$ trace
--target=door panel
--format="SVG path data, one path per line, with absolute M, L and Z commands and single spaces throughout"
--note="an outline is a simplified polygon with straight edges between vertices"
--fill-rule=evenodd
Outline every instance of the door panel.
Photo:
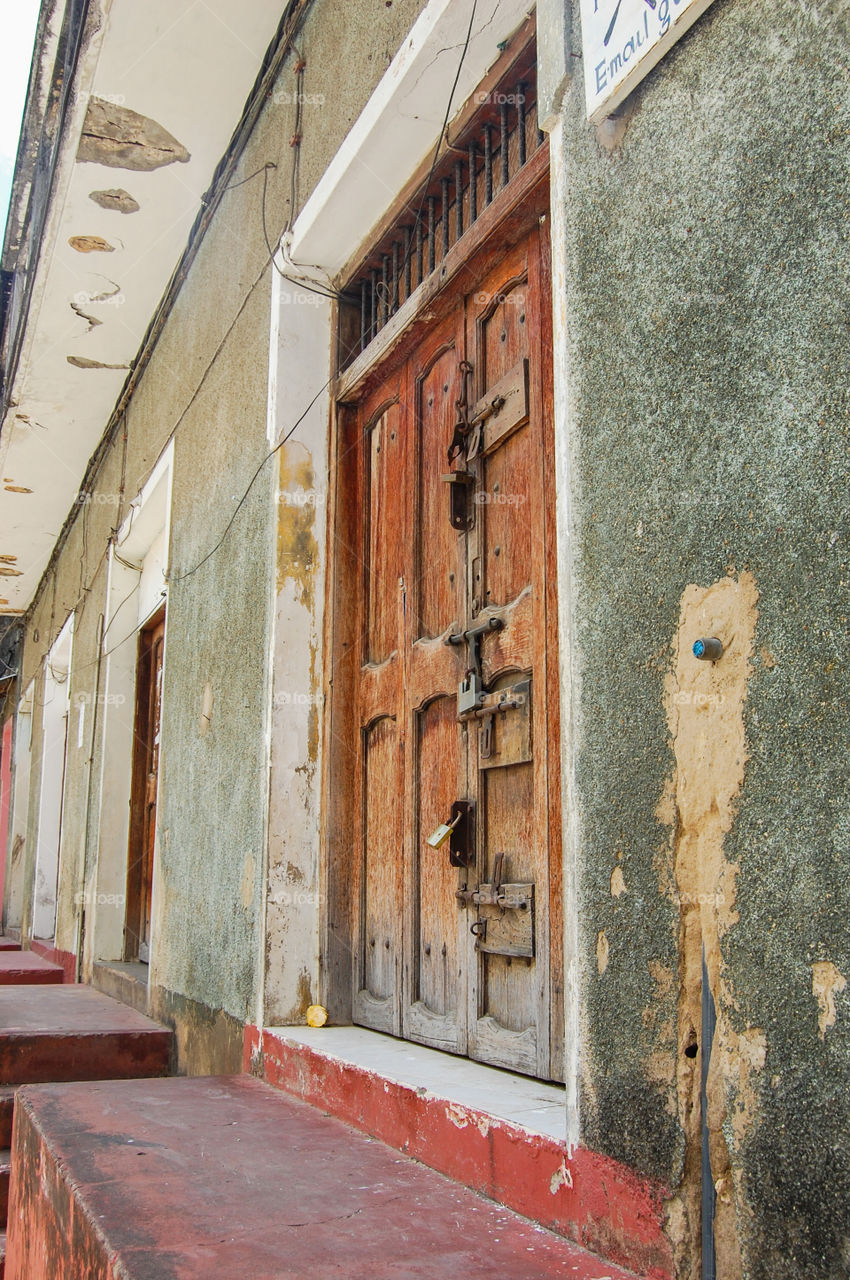
M 352 880 L 353 924 L 354 1018 L 378 1030 L 400 1033 L 400 988 L 403 936 L 399 907 L 402 896 L 402 812 L 404 735 L 403 731 L 404 545 L 407 510 L 404 485 L 406 451 L 401 404 L 404 381 L 398 376 L 381 387 L 363 407 L 359 453 L 354 457 L 362 518 L 360 530 L 345 531 L 359 543 L 363 585 L 360 618 L 361 649 L 358 666 L 357 715 L 360 743 L 357 762 L 352 761 L 355 794 Z
M 433 362 L 416 375 L 417 480 L 416 595 L 418 602 L 418 621 L 413 638 L 438 636 L 456 619 L 458 606 L 457 535 L 446 518 L 447 492 L 442 477 L 448 470 L 447 451 L 451 441 L 455 416 L 454 401 L 457 394 L 457 372 L 458 356 L 452 330 L 458 326 L 456 321 L 437 337 Z
M 401 816 L 397 785 L 398 745 L 395 720 L 384 716 L 364 733 L 365 794 L 363 916 L 364 991 L 373 1003 L 387 1006 L 384 1013 L 390 1021 L 397 993 L 400 958 L 399 937 L 396 924 L 401 883 L 401 865 L 398 852 L 401 835 Z
M 369 487 L 368 580 L 368 657 L 371 662 L 380 664 L 397 648 L 399 639 L 397 611 L 398 581 L 403 569 L 403 524 L 401 510 L 403 491 L 400 485 L 402 446 L 400 427 L 400 408 L 397 402 L 388 407 L 372 424 L 368 433 L 369 441 L 368 483 Z
M 125 959 L 148 962 L 150 957 L 153 873 L 156 841 L 156 820 L 160 748 L 165 619 L 161 613 L 140 631 L 136 686 L 136 705 L 132 775 L 125 931 Z
M 359 407 L 362 447 L 359 467 L 366 573 L 357 704 L 361 734 L 357 829 L 363 834 L 354 887 L 358 975 L 355 985 L 355 1019 L 382 1029 L 498 1065 L 548 1078 L 559 1073 L 559 1056 L 550 1043 L 552 973 L 562 974 L 559 931 L 551 931 L 550 869 L 558 830 L 557 719 L 550 704 L 557 668 L 554 623 L 551 486 L 545 483 L 545 448 L 551 426 L 544 373 L 549 295 L 537 229 L 507 252 L 418 344 L 397 373 Z M 469 842 L 432 844 L 457 800 L 473 806 Z M 465 519 L 450 521 L 450 489 L 470 495 Z
M 530 515 L 530 503 L 532 495 L 532 460 L 528 426 L 514 433 L 490 454 L 482 458 L 482 496 L 489 500 L 480 504 L 482 515 L 481 539 L 483 544 L 484 588 L 483 607 L 507 605 L 518 597 L 528 584 L 532 558 L 532 531 Z
M 465 746 L 462 727 L 457 720 L 456 693 L 453 687 L 448 696 L 440 696 L 416 713 L 416 757 L 413 762 L 416 811 L 412 844 L 412 940 L 410 998 L 406 1004 L 405 1033 L 410 1037 L 454 1052 L 466 1052 L 466 969 L 461 957 L 466 941 L 460 929 L 455 894 L 458 885 L 457 870 L 451 866 L 445 849 L 432 849 L 426 842 L 429 835 L 443 822 L 455 799 L 466 792 Z

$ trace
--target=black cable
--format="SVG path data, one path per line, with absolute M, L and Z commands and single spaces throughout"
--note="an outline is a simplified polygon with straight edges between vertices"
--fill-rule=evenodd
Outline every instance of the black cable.
M 169 579 L 169 583 L 181 582 L 194 575 L 221 547 L 228 535 L 240 510 L 246 501 L 256 481 L 266 464 L 290 439 L 320 397 L 331 386 L 332 374 L 313 397 L 305 409 L 274 448 L 266 454 L 258 466 L 218 540 L 202 559 L 184 573 Z M 478 0 L 473 0 L 467 31 L 428 176 L 424 185 L 414 224 L 414 231 L 421 220 L 429 187 L 438 163 L 440 152 L 448 127 L 454 97 L 470 43 Z M 335 290 L 326 290 L 308 285 L 280 270 L 275 260 L 276 252 L 271 245 L 266 226 L 266 204 L 269 170 L 278 166 L 268 160 L 262 167 L 228 189 L 235 189 L 263 173 L 263 193 L 261 215 L 263 235 L 271 264 L 285 280 L 309 291 L 333 300 L 344 298 L 344 294 Z M 140 624 L 114 648 L 99 655 L 98 661 L 114 652 L 135 635 L 144 624 Z M 287 227 L 291 227 L 295 177 L 292 176 L 290 186 L 290 220 Z M 409 248 L 401 264 L 403 269 L 412 253 L 416 234 L 411 236 Z M 238 319 L 254 290 L 256 282 L 240 308 L 236 318 Z M 300 93 L 297 94 L 296 126 L 300 120 Z M 304 70 L 302 66 L 298 71 L 299 81 Z M 293 175 L 297 166 L 297 160 L 293 160 Z M 235 325 L 235 319 L 224 339 Z M 215 357 L 205 372 L 211 367 Z M 86 668 L 77 668 L 78 672 Z M 4 634 L 8 633 L 10 626 Z
M 180 582 L 196 573 L 217 551 L 222 545 L 230 530 L 239 511 L 247 499 L 253 486 L 265 465 L 282 447 L 291 437 L 319 398 L 330 386 L 330 376 L 318 391 L 290 429 L 273 449 L 266 454 L 256 469 L 246 489 L 233 512 L 230 519 L 218 541 L 203 558 L 191 569 L 182 574 L 170 579 L 169 582 Z
M 180 582 L 197 572 L 218 550 L 227 536 L 239 511 L 246 500 L 263 467 L 291 437 L 319 398 L 330 385 L 333 377 L 329 377 L 294 424 L 278 444 L 262 460 L 218 541 L 204 557 L 190 570 L 170 581 Z M 429 174 L 424 186 L 414 229 L 421 218 L 428 189 L 438 162 L 442 145 L 451 115 L 453 101 L 470 43 L 477 7 L 478 0 L 473 0 L 467 31 L 436 146 Z M 265 210 L 268 176 L 268 164 L 263 168 L 264 182 L 262 209 L 263 234 L 272 263 L 284 278 L 312 292 L 338 298 L 344 296 L 336 292 L 324 294 L 322 290 L 310 287 L 288 276 L 278 268 L 267 232 Z M 411 235 L 408 256 L 412 251 L 415 235 Z M 300 117 L 296 113 L 296 127 Z M 299 77 L 303 74 L 303 67 L 300 68 Z M 292 213 L 292 204 L 290 204 L 290 222 Z M 406 266 L 407 256 L 401 265 Z

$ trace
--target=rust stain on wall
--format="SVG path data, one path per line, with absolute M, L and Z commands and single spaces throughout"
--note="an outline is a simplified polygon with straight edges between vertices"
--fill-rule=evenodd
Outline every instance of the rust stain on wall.
M 724 978 L 720 941 L 739 919 L 735 904 L 737 867 L 724 855 L 724 840 L 733 825 L 748 756 L 743 713 L 751 671 L 758 596 L 754 577 L 744 573 L 725 577 L 706 588 L 690 584 L 683 593 L 671 667 L 665 682 L 665 707 L 676 763 L 657 806 L 658 818 L 670 827 L 668 854 L 660 868 L 664 892 L 670 893 L 670 869 L 679 918 L 678 1026 L 675 1037 L 677 1052 L 669 1061 L 675 1072 L 679 1116 L 686 1142 L 682 1184 L 669 1207 L 668 1220 L 680 1280 L 698 1280 L 701 1172 L 701 1023 L 703 954 L 718 1018 L 707 1083 L 707 1123 L 713 1176 L 718 1193 L 715 1228 L 718 1280 L 737 1280 L 742 1275 L 736 1217 L 745 1208 L 741 1188 L 734 1179 L 724 1126 L 739 1140 L 752 1120 L 757 1101 L 752 1076 L 764 1067 L 768 1047 L 762 1031 L 752 1027 L 738 1033 L 730 1024 L 729 1014 L 736 1004 Z M 716 663 L 698 660 L 692 652 L 695 640 L 712 636 L 722 640 L 723 655 Z M 650 1078 L 664 1077 L 654 1056 L 646 1065 Z

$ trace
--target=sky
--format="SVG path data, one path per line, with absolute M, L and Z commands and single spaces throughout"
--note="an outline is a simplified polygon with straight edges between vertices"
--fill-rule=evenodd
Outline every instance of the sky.
M 4 4 L 0 13 L 0 232 L 5 226 L 22 115 L 25 100 L 40 0 L 15 0 L 14 4 Z

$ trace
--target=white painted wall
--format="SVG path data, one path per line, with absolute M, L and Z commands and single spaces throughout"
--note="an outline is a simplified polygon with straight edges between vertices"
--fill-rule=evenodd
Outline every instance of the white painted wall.
M 31 774 L 32 721 L 35 683 L 31 682 L 19 702 L 14 729 L 12 818 L 10 829 L 9 860 L 6 881 L 6 927 L 20 929 L 22 921 L 24 880 L 23 876 L 26 857 L 26 842 L 29 836 L 29 797 Z M 17 847 L 19 851 L 17 858 L 12 858 Z
M 89 918 L 87 960 L 123 960 L 131 783 L 139 629 L 165 600 L 170 524 L 173 446 L 169 445 L 155 466 L 147 483 L 135 498 L 109 555 L 106 622 L 104 633 L 104 675 L 99 714 L 102 718 L 103 742 L 100 783 L 100 803 L 94 805 L 100 816 L 96 865 L 91 869 L 92 883 L 87 885 Z
M 57 891 L 66 755 L 70 705 L 69 700 L 73 629 L 73 614 L 63 627 L 45 659 L 42 712 L 42 754 L 33 904 L 32 937 L 42 940 L 52 940 L 55 932 Z
M 331 353 L 331 314 L 329 301 L 284 280 L 275 272 L 272 301 L 268 418 L 270 445 L 275 446 L 304 414 L 292 440 L 281 447 L 276 459 L 275 524 L 284 531 L 277 544 L 285 548 L 287 519 L 294 514 L 310 523 L 317 550 L 310 599 L 305 599 L 298 578 L 287 573 L 286 561 L 277 563 L 271 643 L 272 695 L 269 724 L 268 890 L 260 963 L 268 990 L 261 991 L 257 1025 L 264 1025 L 263 998 L 274 1013 L 299 1006 L 299 982 L 305 973 L 318 999 L 319 961 L 319 833 L 321 798 L 321 756 L 310 757 L 311 726 L 321 725 L 322 657 L 325 582 L 328 467 L 329 376 Z M 304 483 L 306 467 L 312 472 L 312 486 Z

